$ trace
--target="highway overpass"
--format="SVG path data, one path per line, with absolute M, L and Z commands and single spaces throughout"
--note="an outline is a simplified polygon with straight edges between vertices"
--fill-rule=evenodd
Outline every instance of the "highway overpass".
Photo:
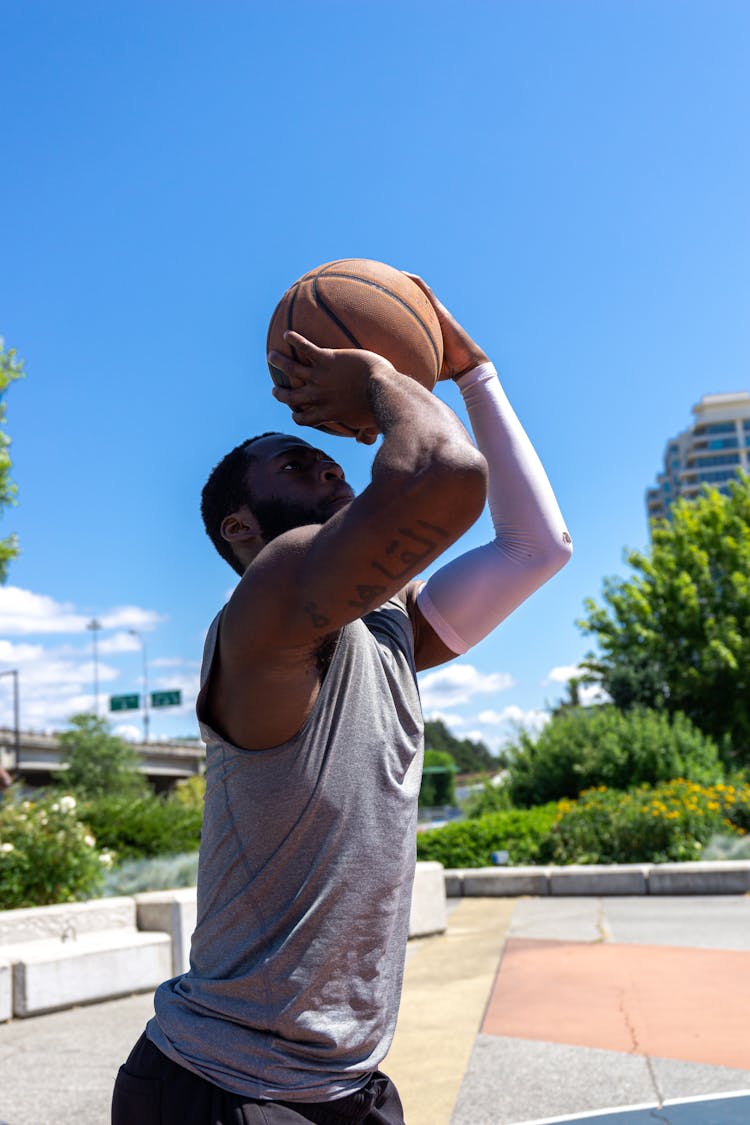
M 12 729 L 0 727 L 0 767 L 29 784 L 35 786 L 46 785 L 63 770 L 59 740 L 56 735 L 21 731 L 19 737 L 18 754 L 16 758 L 16 733 Z M 178 781 L 204 772 L 205 750 L 201 741 L 191 742 L 156 742 L 131 744 L 141 758 L 140 768 L 156 791 L 161 792 L 169 790 Z

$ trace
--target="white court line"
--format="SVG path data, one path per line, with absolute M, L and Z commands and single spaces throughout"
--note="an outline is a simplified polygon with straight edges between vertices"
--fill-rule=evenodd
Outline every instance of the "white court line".
M 607 1109 L 562 1116 L 551 1117 L 515 1123 L 518 1125 L 574 1125 L 586 1125 L 586 1123 L 606 1116 L 673 1107 L 703 1102 L 721 1102 L 743 1097 L 750 1097 L 750 1089 L 745 1090 L 694 1096 L 681 1099 L 666 1100 L 660 1108 L 653 1102 L 623 1106 L 612 1107 Z

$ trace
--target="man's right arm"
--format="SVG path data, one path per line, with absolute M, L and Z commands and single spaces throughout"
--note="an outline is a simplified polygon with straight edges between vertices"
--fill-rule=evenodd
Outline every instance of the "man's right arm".
M 442 402 L 380 357 L 361 350 L 322 350 L 294 334 L 294 348 L 302 363 L 274 352 L 272 362 L 286 372 L 294 386 L 275 389 L 275 397 L 291 407 L 296 422 L 316 426 L 333 418 L 358 431 L 378 430 L 384 438 L 373 464 L 371 483 L 364 492 L 322 526 L 297 528 L 265 547 L 247 571 L 232 600 L 231 619 L 253 621 L 248 642 L 255 647 L 281 637 L 285 647 L 306 646 L 387 600 L 432 562 L 467 530 L 482 511 L 486 493 L 486 464 L 456 416 Z

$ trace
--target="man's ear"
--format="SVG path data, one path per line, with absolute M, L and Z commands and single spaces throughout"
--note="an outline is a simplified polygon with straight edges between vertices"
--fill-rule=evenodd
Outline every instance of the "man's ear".
M 249 508 L 244 505 L 236 511 L 223 519 L 220 526 L 220 533 L 223 539 L 233 546 L 247 545 L 260 538 L 260 528 L 255 517 Z

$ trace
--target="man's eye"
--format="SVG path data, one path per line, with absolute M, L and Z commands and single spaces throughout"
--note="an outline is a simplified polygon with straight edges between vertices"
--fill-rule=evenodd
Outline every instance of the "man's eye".
M 301 467 L 301 463 L 297 460 L 291 460 L 286 462 L 282 466 L 282 471 L 292 470 L 293 471 L 299 470 Z

